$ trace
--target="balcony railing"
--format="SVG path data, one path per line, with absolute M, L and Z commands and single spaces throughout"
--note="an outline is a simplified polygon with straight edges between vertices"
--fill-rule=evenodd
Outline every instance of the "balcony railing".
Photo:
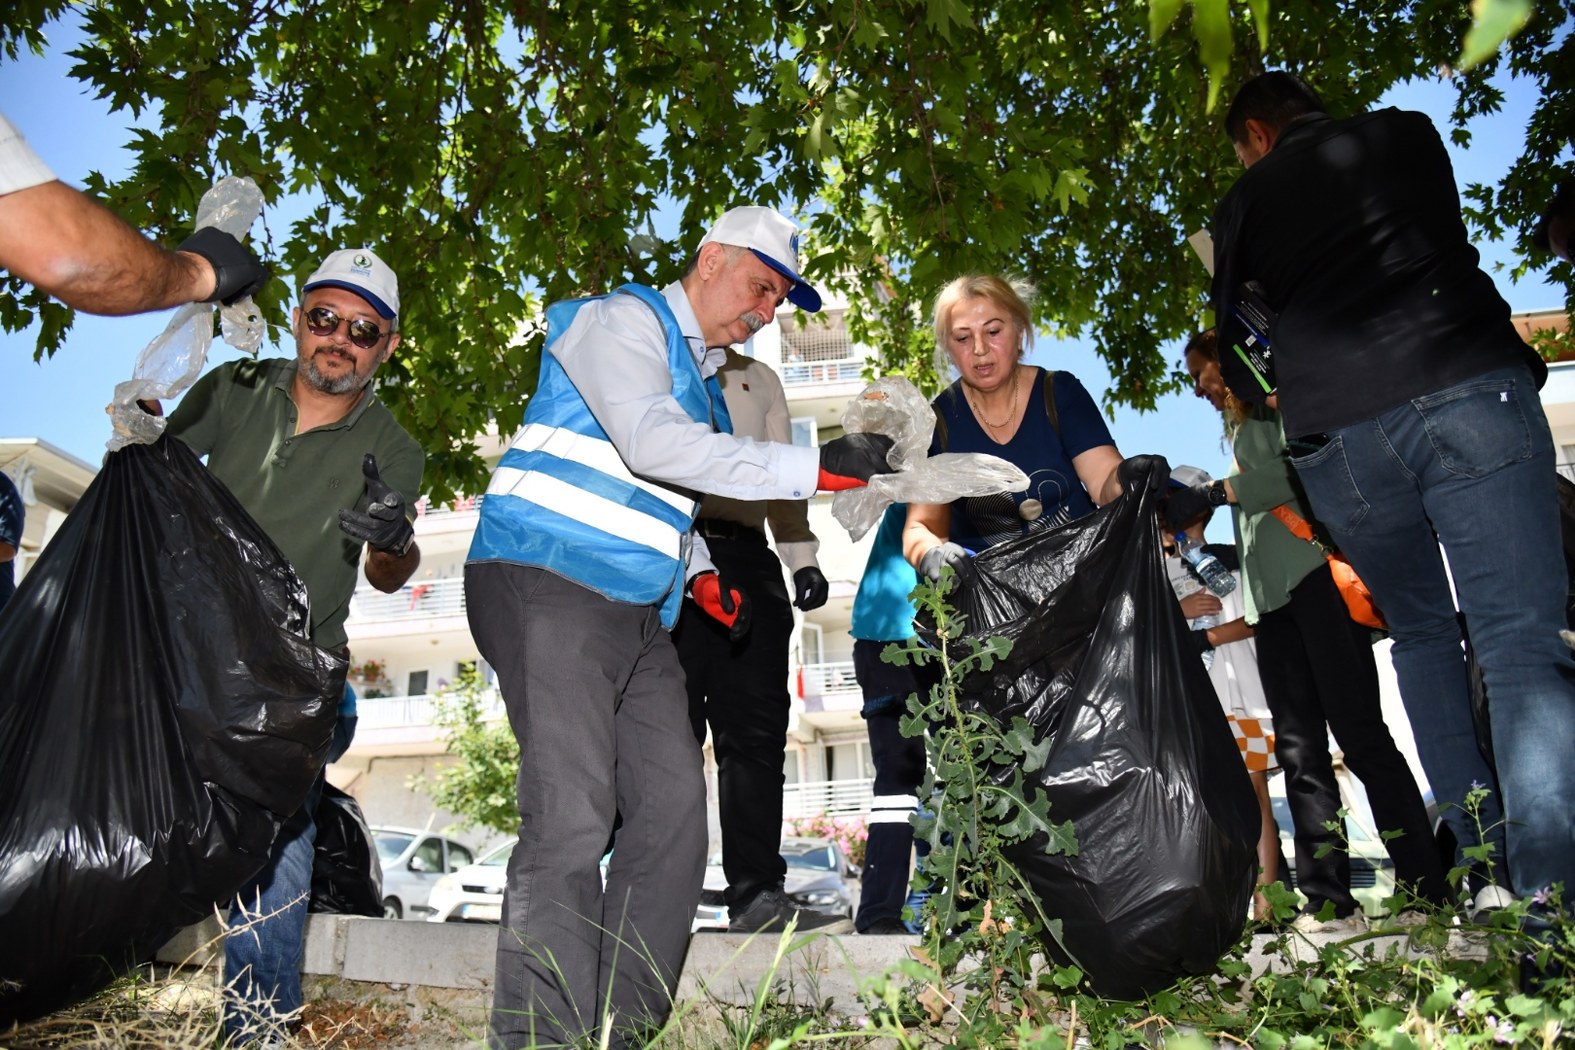
M 357 701 L 358 729 L 432 726 L 435 722 L 437 698 L 433 693 L 395 697 L 361 698 Z M 501 699 L 494 689 L 483 701 L 482 710 L 483 718 L 488 721 L 504 717 L 505 713 Z
M 873 795 L 873 780 L 866 778 L 796 783 L 784 785 L 783 813 L 785 817 L 803 817 L 823 814 L 855 814 L 868 812 Z
M 803 665 L 801 671 L 801 687 L 803 697 L 824 696 L 858 695 L 860 691 L 855 675 L 852 661 L 833 662 Z
M 861 358 L 847 358 L 839 360 L 817 361 L 784 361 L 781 366 L 781 377 L 785 386 L 791 386 L 858 381 L 862 380 L 865 361 Z
M 484 495 L 458 497 L 446 504 L 433 506 L 426 497 L 422 497 L 417 503 L 419 517 L 433 518 L 474 513 L 480 510 L 484 500 Z
M 406 584 L 397 592 L 386 594 L 368 589 L 356 591 L 351 601 L 350 618 L 361 622 L 435 618 L 452 616 L 465 617 L 466 609 L 463 577 L 448 577 Z

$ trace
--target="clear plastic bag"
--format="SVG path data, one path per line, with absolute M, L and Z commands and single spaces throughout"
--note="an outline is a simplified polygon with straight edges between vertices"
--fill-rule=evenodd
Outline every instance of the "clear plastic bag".
M 201 374 L 211 342 L 214 304 L 192 303 L 178 309 L 164 330 L 140 352 L 132 379 L 116 384 L 112 403 L 106 407 L 114 432 L 106 446 L 110 452 L 132 443 L 151 444 L 164 432 L 165 419 L 145 413 L 136 403 L 140 400 L 158 400 L 180 394 Z M 261 213 L 264 196 L 251 178 L 231 176 L 220 180 L 203 195 L 198 207 L 196 228 L 215 226 L 238 239 L 244 236 Z M 249 295 L 232 305 L 219 307 L 222 337 L 229 345 L 254 356 L 262 342 L 265 327 L 252 299 Z
M 943 453 L 933 457 L 926 456 L 936 423 L 932 406 L 908 379 L 896 376 L 877 379 L 852 402 L 842 416 L 843 428 L 850 433 L 879 433 L 892 438 L 895 444 L 888 459 L 897 472 L 872 478 L 867 487 L 838 492 L 833 498 L 832 514 L 856 542 L 876 524 L 891 503 L 943 504 L 962 497 L 1025 491 L 1030 480 L 1022 470 L 1000 457 L 976 453 Z

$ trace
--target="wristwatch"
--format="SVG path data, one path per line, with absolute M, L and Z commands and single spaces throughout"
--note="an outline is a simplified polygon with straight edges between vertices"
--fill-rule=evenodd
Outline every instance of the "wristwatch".
M 1228 505 L 1228 497 L 1223 480 L 1216 480 L 1206 487 L 1207 500 L 1212 507 L 1222 507 Z

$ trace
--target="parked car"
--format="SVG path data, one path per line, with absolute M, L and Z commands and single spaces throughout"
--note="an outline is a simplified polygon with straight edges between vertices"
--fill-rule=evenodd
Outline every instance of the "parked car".
M 1396 892 L 1393 863 L 1380 837 L 1361 820 L 1348 814 L 1345 824 L 1347 831 L 1347 848 L 1350 861 L 1352 894 L 1367 916 L 1377 917 L 1385 914 L 1384 900 Z M 1271 803 L 1274 816 L 1279 829 L 1281 846 L 1291 870 L 1291 882 L 1294 889 L 1296 863 L 1293 824 L 1287 800 L 1281 796 L 1271 796 Z
M 782 854 L 788 866 L 785 890 L 799 905 L 852 917 L 858 896 L 856 867 L 849 863 L 839 847 L 828 840 L 791 838 L 783 841 Z M 430 892 L 428 921 L 499 923 L 507 865 L 516 840 L 509 840 L 491 849 L 476 862 L 438 880 Z M 701 900 L 691 930 L 726 930 L 728 910 L 722 898 L 726 883 L 719 853 L 711 858 L 706 871 Z M 602 859 L 601 870 L 604 884 L 609 856 Z
M 508 861 L 518 840 L 509 839 L 487 851 L 475 862 L 442 877 L 433 887 L 428 901 L 431 911 L 427 918 L 434 922 L 470 922 L 497 923 L 501 921 L 501 909 Z
M 440 835 L 417 829 L 390 827 L 373 827 L 372 832 L 383 871 L 383 905 L 385 918 L 425 918 L 431 911 L 428 901 L 433 886 L 446 874 L 472 863 L 475 858 L 468 846 Z
M 851 863 L 838 845 L 829 839 L 788 837 L 782 841 L 780 852 L 787 866 L 784 891 L 793 902 L 803 908 L 827 912 L 853 919 L 859 894 L 857 867 Z M 719 853 L 712 856 L 706 869 L 700 905 L 692 926 L 693 931 L 727 929 L 727 910 L 723 897 L 727 882 Z

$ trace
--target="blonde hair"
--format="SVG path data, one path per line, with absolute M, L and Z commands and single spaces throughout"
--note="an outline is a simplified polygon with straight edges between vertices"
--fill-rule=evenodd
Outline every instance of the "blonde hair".
M 952 312 L 961 303 L 974 298 L 988 299 L 1006 313 L 1016 325 L 1022 338 L 1019 347 L 1019 361 L 1033 341 L 1033 329 L 1030 305 L 1035 293 L 1032 284 L 1022 280 L 1008 281 L 998 276 L 974 274 L 956 278 L 943 288 L 934 301 L 933 320 L 938 350 L 950 361 L 947 344 Z

